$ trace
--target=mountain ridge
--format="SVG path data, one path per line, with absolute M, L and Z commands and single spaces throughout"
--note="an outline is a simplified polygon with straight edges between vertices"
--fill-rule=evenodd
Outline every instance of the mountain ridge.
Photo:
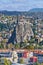
M 7 16 L 17 15 L 15 16 L 20 15 L 30 16 L 36 19 L 38 18 L 36 17 L 41 18 L 43 19 L 43 8 L 32 8 L 34 9 L 30 9 L 29 11 L 8 11 L 6 10 L 0 11 L 0 14 L 9 15 Z
M 35 13 L 40 12 L 38 13 L 43 12 L 43 8 L 32 8 L 34 9 L 30 9 L 29 11 L 12 11 L 4 10 L 0 11 L 0 14 L 9 15 L 20 15 L 18 14 L 23 15 L 27 14 L 28 16 L 28 12 L 30 15 L 30 13 L 34 13 L 35 11 Z
M 29 12 L 43 12 L 43 8 L 32 8 L 34 9 L 30 9 Z

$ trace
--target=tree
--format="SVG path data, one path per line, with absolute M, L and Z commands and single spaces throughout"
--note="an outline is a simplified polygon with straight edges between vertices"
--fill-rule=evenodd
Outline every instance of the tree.
M 10 44 L 9 42 L 8 47 L 10 49 L 14 48 L 14 46 L 11 42 Z
M 20 48 L 20 44 L 15 44 L 15 49 L 19 49 Z
M 38 62 L 36 62 L 35 65 L 42 65 Z
M 4 59 L 4 65 L 12 65 L 11 61 L 10 61 L 6 59 Z
M 20 60 L 21 65 L 22 64 L 24 64 L 24 61 L 22 57 Z
M 32 49 L 33 51 L 34 47 L 35 46 L 29 45 L 25 47 L 27 48 L 25 49 Z
M 43 39 L 40 43 L 39 41 L 39 45 L 42 46 L 43 44 Z
M 1 42 L 0 44 L 0 48 L 3 49 L 4 47 L 4 46 Z

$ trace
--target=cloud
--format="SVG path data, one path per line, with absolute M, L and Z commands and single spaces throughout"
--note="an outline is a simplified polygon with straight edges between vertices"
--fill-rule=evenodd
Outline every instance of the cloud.
M 29 9 L 34 8 L 41 7 L 42 9 L 43 5 L 43 0 L 0 0 L 0 10 L 21 10 L 19 11 L 23 10 L 22 11 L 24 10 L 28 11 Z

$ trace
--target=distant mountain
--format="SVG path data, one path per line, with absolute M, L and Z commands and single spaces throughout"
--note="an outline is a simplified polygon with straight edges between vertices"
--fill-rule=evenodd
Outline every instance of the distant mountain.
M 34 9 L 30 9 L 29 12 L 43 12 L 43 8 L 32 8 Z
M 30 9 L 29 12 L 43 12 L 43 8 L 32 8 L 34 9 Z
M 0 11 L 0 14 L 9 15 L 21 15 L 25 13 L 26 12 L 18 11 L 12 11 L 2 10 L 4 11 Z
M 38 18 L 42 18 L 43 20 L 43 8 L 34 8 L 32 9 L 28 10 L 30 11 L 9 11 L 3 10 L 5 11 L 0 11 L 0 14 L 8 15 L 12 15 L 10 16 L 15 15 L 23 15 L 27 16 L 27 15 L 35 18 L 35 20 L 38 16 Z
M 34 17 L 35 19 L 39 18 L 43 19 L 43 8 L 32 8 L 34 9 L 30 9 L 28 12 L 28 15 Z
M 29 11 L 8 11 L 6 10 L 0 11 L 0 14 L 9 15 L 31 15 L 32 12 L 32 14 L 35 13 L 39 12 L 40 14 L 40 12 L 43 13 L 43 8 L 32 8 L 34 9 L 30 9 Z

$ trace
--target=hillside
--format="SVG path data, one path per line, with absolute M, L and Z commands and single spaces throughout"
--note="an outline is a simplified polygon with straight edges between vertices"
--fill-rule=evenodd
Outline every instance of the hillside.
M 7 16 L 17 15 L 15 16 L 19 15 L 23 15 L 27 16 L 27 15 L 32 17 L 36 19 L 38 16 L 38 18 L 42 18 L 43 20 L 43 8 L 34 8 L 32 9 L 28 10 L 30 11 L 5 11 L 7 10 L 0 11 L 0 14 L 9 15 Z
M 32 8 L 34 9 L 30 9 L 29 12 L 43 12 L 43 8 Z

